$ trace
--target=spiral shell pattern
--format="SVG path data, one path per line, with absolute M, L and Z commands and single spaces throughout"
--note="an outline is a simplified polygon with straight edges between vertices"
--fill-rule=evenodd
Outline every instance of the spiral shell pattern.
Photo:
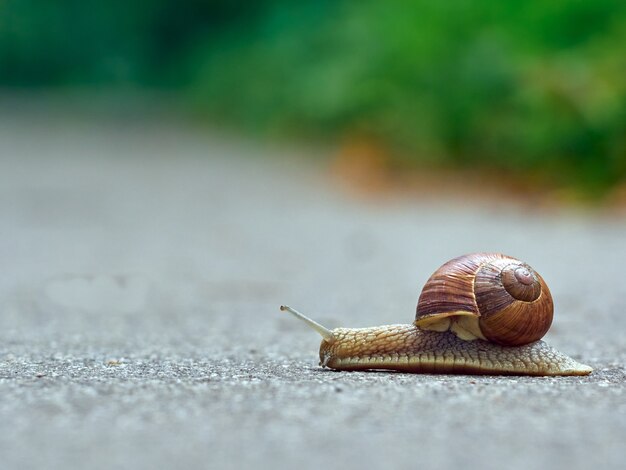
M 481 333 L 487 340 L 503 345 L 510 346 L 527 344 L 538 340 L 543 337 L 550 327 L 553 315 L 553 301 L 548 288 L 543 279 L 527 264 L 514 258 L 500 254 L 478 253 L 458 257 L 446 263 L 433 274 L 424 287 L 418 301 L 415 325 L 419 326 L 421 322 L 439 318 L 472 317 L 476 319 Z

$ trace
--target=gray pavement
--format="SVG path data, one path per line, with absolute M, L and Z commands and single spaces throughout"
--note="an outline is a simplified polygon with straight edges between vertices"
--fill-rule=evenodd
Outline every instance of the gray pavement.
M 70 115 L 14 102 L 0 108 L 0 383 L 0 451 L 1 469 L 308 468 L 509 468 L 624 469 L 626 433 L 626 295 L 626 219 L 573 211 L 536 212 L 522 206 L 454 200 L 437 195 L 417 200 L 389 198 L 378 202 L 345 194 L 298 150 L 233 141 L 192 128 L 180 120 L 124 114 L 97 119 L 88 113 Z M 317 367 L 318 336 L 277 309 L 281 303 L 291 304 L 330 327 L 411 322 L 420 288 L 434 269 L 457 254 L 486 250 L 501 251 L 526 260 L 546 278 L 556 302 L 556 317 L 545 341 L 596 369 L 592 376 L 579 378 L 484 377 L 331 372 Z

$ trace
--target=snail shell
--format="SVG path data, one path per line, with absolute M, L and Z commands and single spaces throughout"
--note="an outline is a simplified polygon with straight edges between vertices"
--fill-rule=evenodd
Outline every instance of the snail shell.
M 516 346 L 531 343 L 543 337 L 550 327 L 553 316 L 553 302 L 549 289 L 540 275 L 524 262 L 508 256 L 492 253 L 475 253 L 456 258 L 442 265 L 429 279 L 423 289 L 418 301 L 414 325 L 424 329 L 438 331 L 452 330 L 459 338 L 469 340 L 479 338 L 507 346 Z

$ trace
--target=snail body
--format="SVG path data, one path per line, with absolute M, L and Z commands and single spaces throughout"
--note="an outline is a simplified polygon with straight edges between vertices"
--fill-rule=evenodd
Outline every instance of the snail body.
M 324 337 L 320 346 L 320 365 L 337 370 L 360 370 L 383 369 L 417 373 L 442 373 L 511 375 L 587 375 L 593 370 L 561 353 L 540 340 L 550 327 L 553 315 L 553 301 L 545 281 L 528 265 L 514 258 L 500 254 L 479 253 L 461 256 L 446 263 L 433 274 L 424 287 L 418 301 L 415 320 L 412 324 L 390 325 L 368 328 L 336 328 L 331 331 L 289 307 L 281 307 L 305 321 Z

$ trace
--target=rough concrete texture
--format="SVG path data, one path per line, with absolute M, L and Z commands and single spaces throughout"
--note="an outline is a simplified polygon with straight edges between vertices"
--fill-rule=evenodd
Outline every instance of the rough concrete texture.
M 626 435 L 625 311 L 626 220 L 600 215 L 558 211 L 538 212 L 508 204 L 484 204 L 440 198 L 368 200 L 347 196 L 295 150 L 262 148 L 207 135 L 174 121 L 144 120 L 128 114 L 101 120 L 23 108 L 17 103 L 1 108 L 0 125 L 0 451 L 3 469 L 303 468 L 509 468 L 623 469 Z M 291 304 L 330 327 L 410 322 L 421 286 L 438 265 L 459 254 L 482 250 L 504 252 L 526 260 L 546 278 L 555 299 L 557 316 L 545 341 L 596 369 L 590 377 L 574 378 L 485 377 L 332 372 L 317 367 L 318 336 L 277 308 L 282 303 Z

